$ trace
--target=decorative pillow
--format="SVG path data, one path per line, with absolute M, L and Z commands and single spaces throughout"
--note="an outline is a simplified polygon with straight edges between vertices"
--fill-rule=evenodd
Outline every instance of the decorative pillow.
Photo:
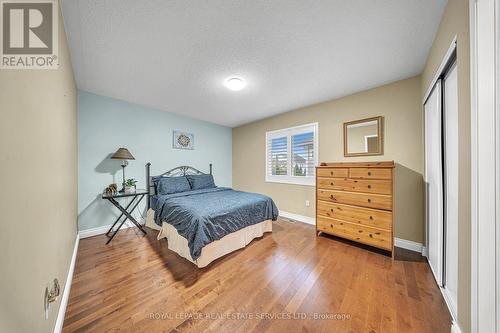
M 213 176 L 208 174 L 203 174 L 205 175 L 187 175 L 186 177 L 188 180 L 192 190 L 211 188 L 215 188 L 216 187 L 214 181 Z
M 190 183 L 189 183 L 187 178 L 183 176 L 177 177 L 154 177 L 153 182 L 155 186 L 157 194 L 171 194 L 181 192 L 190 191 L 191 189 Z

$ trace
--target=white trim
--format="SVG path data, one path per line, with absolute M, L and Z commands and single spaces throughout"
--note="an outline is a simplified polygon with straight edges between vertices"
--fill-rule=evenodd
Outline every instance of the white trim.
M 423 249 L 423 244 L 416 242 L 399 238 L 395 237 L 394 240 L 394 246 L 400 248 L 406 249 L 412 251 L 422 253 Z
M 500 43 L 500 0 L 495 0 L 495 11 L 494 15 L 495 19 L 494 26 L 495 32 L 495 53 L 494 57 L 495 65 L 495 88 L 494 92 L 495 104 L 495 174 L 496 177 L 495 182 L 495 228 L 496 232 L 495 239 L 495 275 L 493 287 L 495 288 L 496 292 L 494 296 L 496 300 L 500 300 L 500 216 L 500 135 L 500 53 L 498 50 Z M 496 307 L 495 320 L 497 333 L 500 332 L 500 305 L 496 302 Z
M 79 244 L 79 234 L 77 234 L 76 237 L 74 248 L 65 284 L 59 308 L 55 325 L 53 333 L 59 333 L 62 331 L 64 320 L 66 310 L 69 298 L 70 292 L 74 271 L 76 260 Z
M 297 176 L 269 176 L 268 174 L 268 178 L 264 182 L 273 183 L 289 184 L 293 185 L 314 186 L 316 186 L 315 179 L 315 177 Z M 275 177 L 281 177 L 279 178 L 273 178 Z
M 459 326 L 457 321 L 453 320 L 452 319 L 451 333 L 462 333 L 462 331 Z
M 104 234 L 108 231 L 111 226 L 112 225 L 107 225 L 94 228 L 79 231 L 79 235 L 80 239 L 88 238 L 91 237 Z M 121 228 L 122 229 L 130 228 L 135 226 L 132 222 L 128 221 L 126 221 Z M 144 222 L 138 220 L 139 223 Z
M 443 72 L 446 66 L 454 51 L 456 50 L 457 46 L 457 36 L 455 35 L 440 65 L 436 71 L 433 78 L 428 87 L 423 99 L 422 104 L 426 104 L 425 103 L 430 95 L 436 83 Z
M 457 194 L 459 185 L 459 166 L 456 164 L 459 159 L 459 131 L 458 126 L 459 122 L 458 93 L 458 69 L 457 62 L 455 59 L 453 64 L 448 68 L 444 79 L 443 96 L 443 154 L 444 158 L 443 163 L 444 213 L 444 241 L 443 248 L 445 256 L 445 260 L 443 264 L 445 274 L 443 278 L 444 291 L 449 301 L 450 312 L 456 314 L 452 317 L 456 319 L 458 293 L 458 289 L 459 239 L 459 199 Z
M 469 7 L 470 43 L 470 72 L 471 124 L 471 333 L 478 333 L 478 317 L 477 312 L 478 306 L 477 283 L 477 265 L 478 260 L 477 255 L 477 198 L 478 194 L 477 187 L 477 161 L 478 159 L 477 144 L 477 57 L 476 22 L 477 9 L 475 0 L 469 0 Z
M 451 332 L 461 332 L 457 322 L 457 315 L 453 309 L 451 300 L 446 289 L 441 286 L 437 285 L 439 289 L 447 307 L 451 317 L 452 317 Z M 431 265 L 428 265 L 433 273 L 434 274 L 435 274 Z
M 497 283 L 500 267 L 500 249 L 496 244 L 500 243 L 498 223 L 500 210 L 500 185 L 499 181 L 500 165 L 500 114 L 499 96 L 500 76 L 498 65 L 500 53 L 497 51 L 500 34 L 498 30 L 500 0 L 470 0 L 470 4 L 471 72 L 471 231 L 471 332 L 475 333 L 484 332 L 500 332 L 500 308 L 496 301 L 500 294 L 500 287 Z
M 319 123 L 315 122 L 298 126 L 265 132 L 265 156 L 264 160 L 265 168 L 265 182 L 279 183 L 288 184 L 310 186 L 316 186 L 316 179 L 315 175 L 309 176 L 292 176 L 292 164 L 291 141 L 291 136 L 302 133 L 308 128 L 312 128 L 314 135 L 314 166 L 317 166 L 319 162 Z M 287 175 L 278 176 L 269 174 L 268 156 L 269 152 L 269 140 L 275 137 L 283 137 L 287 136 Z
M 451 296 L 447 288 L 440 287 L 440 289 L 444 299 L 449 311 L 452 318 L 452 322 L 455 322 L 457 319 L 457 313 L 455 308 L 454 307 Z
M 284 211 L 280 210 L 279 212 L 279 216 L 289 219 L 308 224 L 312 225 L 316 225 L 316 221 L 314 217 L 310 217 L 297 214 Z

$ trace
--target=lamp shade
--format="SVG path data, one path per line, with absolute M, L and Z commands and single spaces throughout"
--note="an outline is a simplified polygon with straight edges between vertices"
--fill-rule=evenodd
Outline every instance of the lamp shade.
M 111 159 L 128 160 L 135 160 L 135 159 L 131 153 L 125 148 L 119 148 L 111 157 Z

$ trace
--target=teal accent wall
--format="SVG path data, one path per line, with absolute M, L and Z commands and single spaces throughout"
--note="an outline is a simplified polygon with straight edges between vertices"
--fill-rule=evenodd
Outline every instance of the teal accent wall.
M 213 163 L 213 171 L 215 182 L 218 186 L 232 186 L 232 132 L 230 128 L 169 113 L 82 91 L 78 91 L 78 221 L 80 231 L 112 224 L 118 215 L 118 210 L 108 202 L 101 199 L 102 190 L 112 183 L 122 184 L 121 160 L 112 160 L 108 158 L 120 147 L 127 147 L 136 159 L 130 161 L 126 169 L 126 178 L 134 178 L 138 180 L 138 188 L 146 188 L 145 163 L 152 162 L 151 173 L 157 175 L 181 165 L 189 165 L 208 173 L 209 163 Z M 172 148 L 173 129 L 194 133 L 194 150 L 181 150 Z M 134 214 L 137 219 L 145 217 L 145 200 Z

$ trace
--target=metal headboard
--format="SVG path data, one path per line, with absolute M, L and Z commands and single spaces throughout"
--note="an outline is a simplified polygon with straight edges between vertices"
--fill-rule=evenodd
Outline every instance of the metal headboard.
M 190 175 L 201 175 L 206 174 L 193 167 L 189 166 L 180 166 L 172 169 L 157 176 L 152 176 L 150 172 L 151 163 L 148 162 L 146 165 L 146 178 L 148 183 L 147 186 L 148 195 L 147 206 L 148 211 L 150 207 L 150 197 L 155 194 L 155 188 L 152 179 L 155 177 L 176 177 Z M 212 175 L 212 165 L 210 162 L 209 167 L 209 174 Z

